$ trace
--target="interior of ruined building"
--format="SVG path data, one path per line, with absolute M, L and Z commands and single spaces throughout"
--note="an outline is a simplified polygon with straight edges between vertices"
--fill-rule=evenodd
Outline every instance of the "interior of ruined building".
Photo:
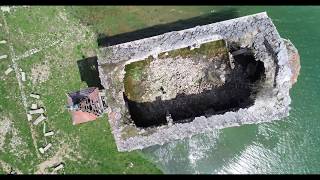
M 98 116 L 102 115 L 107 106 L 105 96 L 100 95 L 104 93 L 99 93 L 97 87 L 88 87 L 90 88 L 83 89 L 79 91 L 73 92 L 68 94 L 70 98 L 71 102 L 69 102 L 73 105 L 69 105 L 70 110 L 75 111 L 81 110 L 81 111 L 90 113 L 94 114 Z
M 228 63 L 233 63 L 230 73 L 227 74 L 223 85 L 218 87 L 213 85 L 211 89 L 202 91 L 201 93 L 195 94 L 177 94 L 175 98 L 162 100 L 160 96 L 156 98 L 156 100 L 148 102 L 138 102 L 127 97 L 124 92 L 124 98 L 131 117 L 136 126 L 144 128 L 158 126 L 168 124 L 167 118 L 170 114 L 174 124 L 175 123 L 184 123 L 191 122 L 195 117 L 204 116 L 209 117 L 213 115 L 222 114 L 228 111 L 235 111 L 241 108 L 246 108 L 253 105 L 256 93 L 259 91 L 259 87 L 265 78 L 265 71 L 263 62 L 255 60 L 253 53 L 250 49 L 242 49 L 240 54 L 234 53 L 241 48 L 234 45 L 229 45 L 228 50 L 231 54 L 235 54 L 233 57 L 233 62 L 228 61 Z M 219 73 L 215 66 L 208 66 L 209 73 Z M 162 86 L 159 90 L 162 93 L 167 93 Z M 229 68 L 232 65 L 228 64 Z

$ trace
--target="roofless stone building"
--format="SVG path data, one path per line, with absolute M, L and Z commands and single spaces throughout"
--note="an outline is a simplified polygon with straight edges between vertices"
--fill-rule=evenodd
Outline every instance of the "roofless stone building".
M 98 65 L 101 82 L 107 92 L 108 118 L 119 151 L 129 151 L 188 137 L 215 129 L 278 120 L 289 115 L 291 100 L 289 94 L 289 90 L 296 81 L 300 67 L 298 52 L 291 42 L 281 38 L 270 18 L 264 12 L 239 18 L 178 31 L 169 32 L 161 35 L 107 47 L 101 48 L 98 57 Z

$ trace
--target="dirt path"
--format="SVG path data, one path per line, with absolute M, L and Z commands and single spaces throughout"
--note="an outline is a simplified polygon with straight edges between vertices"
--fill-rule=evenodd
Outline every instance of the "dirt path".
M 21 98 L 25 111 L 26 115 L 27 113 L 28 107 L 27 103 L 27 99 L 25 94 L 24 87 L 22 83 L 21 76 L 19 70 L 18 65 L 15 60 L 16 60 L 15 53 L 14 49 L 11 42 L 10 43 L 10 39 L 8 39 L 8 44 L 10 51 L 10 56 L 15 73 L 17 81 L 18 81 L 19 88 L 21 96 Z M 40 155 L 38 151 L 37 145 L 35 139 L 35 132 L 32 127 L 30 123 L 29 125 L 32 137 L 33 143 L 37 157 L 40 158 Z M 9 28 L 6 21 L 5 17 L 4 12 L 2 12 L 2 16 L 4 24 L 4 28 L 8 37 L 10 37 L 9 34 Z M 26 118 L 27 121 L 27 115 L 25 118 Z
M 55 154 L 55 155 L 39 164 L 38 167 L 37 172 L 36 170 L 35 174 L 49 174 L 48 168 L 50 168 L 55 165 L 60 163 L 61 161 L 62 163 L 63 158 L 68 152 L 69 147 L 68 146 L 67 144 L 63 144 Z
M 44 47 L 37 49 L 38 48 L 34 48 L 25 52 L 21 55 L 19 56 L 17 56 L 13 59 L 16 61 L 24 59 L 29 57 L 33 55 L 49 48 L 57 45 L 61 43 L 63 41 L 59 40 L 55 40 L 57 41 L 54 41 L 50 44 Z

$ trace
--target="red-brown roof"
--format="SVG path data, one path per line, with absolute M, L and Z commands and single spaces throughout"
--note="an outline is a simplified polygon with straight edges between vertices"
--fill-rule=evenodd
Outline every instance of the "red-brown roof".
M 97 87 L 90 87 L 85 89 L 67 94 L 68 96 L 67 102 L 69 106 L 72 106 L 76 104 L 79 104 L 84 98 L 92 100 L 93 102 L 97 102 L 99 99 L 99 91 Z M 95 120 L 97 117 L 97 115 L 93 113 L 89 112 L 85 112 L 79 109 L 80 110 L 72 110 L 71 112 L 73 125 L 80 124 L 86 122 Z
M 79 111 L 73 111 L 72 113 L 71 111 L 72 117 L 73 125 L 84 123 L 86 122 L 95 120 L 97 117 L 97 116 L 91 113 Z

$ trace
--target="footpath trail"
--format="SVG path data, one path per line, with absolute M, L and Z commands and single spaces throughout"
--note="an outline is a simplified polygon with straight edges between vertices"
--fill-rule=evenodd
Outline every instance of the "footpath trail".
M 27 116 L 28 106 L 27 99 L 25 93 L 24 87 L 21 79 L 21 75 L 19 71 L 19 67 L 16 61 L 17 58 L 16 58 L 14 49 L 11 41 L 10 40 L 10 33 L 9 29 L 5 16 L 4 12 L 2 10 L 1 14 L 4 24 L 3 26 L 7 35 L 8 39 L 8 44 L 10 51 L 10 56 L 9 58 L 11 59 L 13 68 L 15 72 L 16 78 L 18 82 L 20 92 L 22 103 L 24 107 L 26 119 L 27 121 Z M 28 122 L 32 138 L 33 143 L 37 157 L 40 158 L 40 154 L 39 154 L 35 137 L 35 132 L 33 129 L 31 124 L 29 123 Z

